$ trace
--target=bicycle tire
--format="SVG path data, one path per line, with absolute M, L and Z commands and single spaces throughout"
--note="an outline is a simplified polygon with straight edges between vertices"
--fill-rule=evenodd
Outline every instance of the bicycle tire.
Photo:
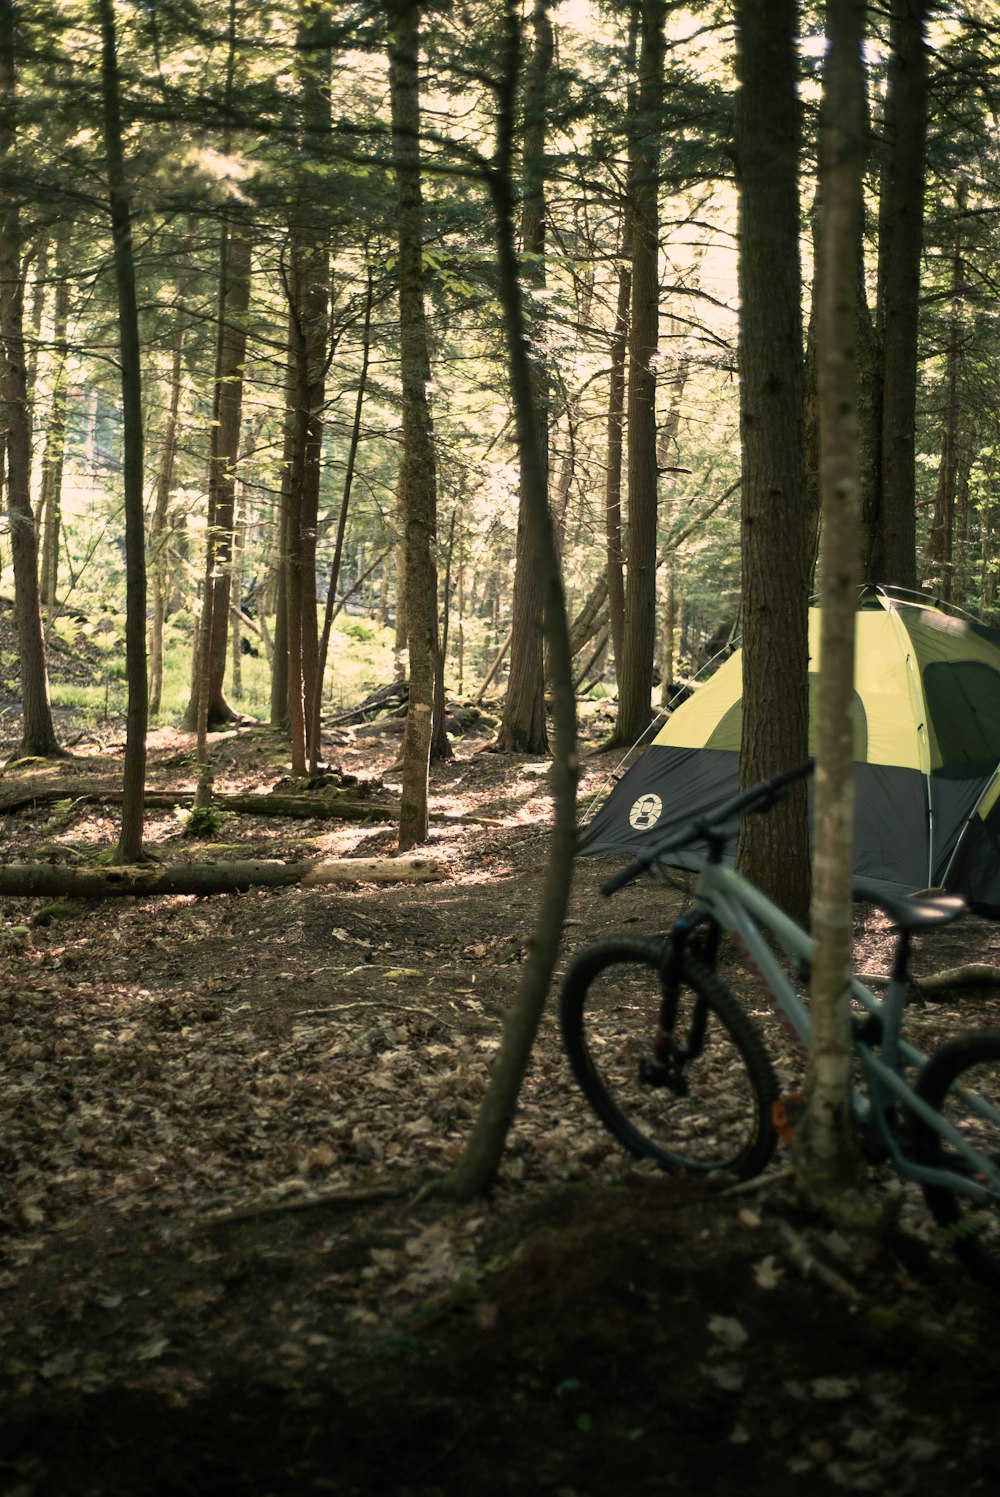
M 1000 1029 L 971 1031 L 948 1041 L 933 1053 L 917 1079 L 916 1093 L 969 1138 L 976 1148 L 1000 1164 L 1000 1124 L 973 1114 L 961 1097 L 962 1089 L 971 1090 L 1000 1107 Z M 922 1187 L 925 1200 L 947 1243 L 971 1273 L 982 1282 L 1000 1288 L 1000 1202 L 977 1202 L 958 1189 L 928 1184 Z M 914 1141 L 916 1156 L 922 1163 L 961 1172 L 962 1162 L 953 1148 L 926 1122 L 914 1117 Z
M 770 1161 L 778 1141 L 771 1114 L 779 1088 L 764 1044 L 754 1024 L 717 976 L 692 957 L 686 956 L 673 1039 L 681 1045 L 688 1043 L 696 1003 L 703 1004 L 708 1017 L 704 1049 L 685 1069 L 686 1097 L 665 1085 L 652 1086 L 640 1078 L 640 1062 L 651 1059 L 662 999 L 661 975 L 667 941 L 623 936 L 591 945 L 576 954 L 563 980 L 559 1005 L 563 1042 L 573 1074 L 595 1114 L 622 1145 L 635 1156 L 652 1159 L 663 1168 L 698 1175 L 721 1171 L 742 1179 L 757 1175 Z

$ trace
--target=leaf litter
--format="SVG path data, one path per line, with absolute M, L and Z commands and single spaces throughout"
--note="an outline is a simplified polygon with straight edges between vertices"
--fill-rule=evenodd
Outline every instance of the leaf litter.
M 420 1190 L 457 1160 L 481 1099 L 531 928 L 546 829 L 516 808 L 538 785 L 512 757 L 490 755 L 435 770 L 439 805 L 447 805 L 449 776 L 471 786 L 490 823 L 435 834 L 457 878 L 417 890 L 301 891 L 91 905 L 35 928 L 29 902 L 4 901 L 0 934 L 0 1175 L 1 1488 L 29 1497 L 68 1491 L 326 1491 L 363 1492 L 505 1492 L 526 1481 L 587 1496 L 625 1488 L 637 1494 L 706 1485 L 715 1492 L 828 1490 L 918 1493 L 940 1478 L 991 1491 L 997 1465 L 992 1402 L 998 1363 L 995 1306 L 931 1248 L 920 1202 L 903 1203 L 908 1248 L 871 1263 L 826 1233 L 811 1239 L 859 1289 L 851 1305 L 796 1270 L 775 1219 L 792 1211 L 779 1185 L 730 1196 L 632 1164 L 594 1121 L 569 1082 L 551 1013 L 543 1024 L 497 1190 L 487 1203 L 452 1205 Z M 597 896 L 600 867 L 579 870 L 566 948 L 633 922 L 659 924 L 663 894 L 632 890 L 609 905 Z M 308 824 L 330 854 L 386 850 L 386 832 Z M 44 813 L 13 815 L 4 856 L 29 857 Z M 249 819 L 225 835 L 280 854 L 282 829 Z M 89 811 L 84 801 L 63 813 L 63 836 L 77 836 Z M 236 736 L 225 773 L 261 777 L 259 755 L 244 770 Z M 957 1017 L 935 1006 L 916 1019 L 943 1034 Z M 877 918 L 863 932 L 874 965 L 884 938 Z M 974 934 L 988 952 L 993 928 L 980 923 Z M 161 1454 L 158 1477 L 148 1476 L 150 1449 Z

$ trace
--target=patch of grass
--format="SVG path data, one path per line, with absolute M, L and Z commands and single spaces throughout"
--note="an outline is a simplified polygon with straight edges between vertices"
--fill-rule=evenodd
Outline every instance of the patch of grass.
M 124 714 L 127 704 L 127 690 L 125 680 L 119 678 L 98 683 L 87 685 L 53 681 L 50 688 L 51 701 L 54 706 L 74 710 L 96 720 Z

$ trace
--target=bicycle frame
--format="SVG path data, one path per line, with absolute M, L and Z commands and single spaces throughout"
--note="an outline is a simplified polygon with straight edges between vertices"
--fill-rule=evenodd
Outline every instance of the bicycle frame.
M 915 1182 L 958 1189 L 974 1199 L 987 1200 L 1000 1195 L 1000 1172 L 994 1162 L 979 1154 L 955 1128 L 916 1093 L 904 1077 L 903 1068 L 921 1069 L 928 1057 L 900 1036 L 908 984 L 894 974 L 881 1001 L 858 978 L 851 978 L 851 997 L 867 1011 L 869 1036 L 855 1030 L 853 1044 L 867 1087 L 867 1095 L 853 1087 L 851 1102 L 856 1124 L 867 1142 L 876 1143 L 901 1177 Z M 795 990 L 784 966 L 764 938 L 763 931 L 769 931 L 800 979 L 808 982 L 812 964 L 813 942 L 809 934 L 736 871 L 709 857 L 701 869 L 691 910 L 674 924 L 673 939 L 683 947 L 696 927 L 707 924 L 713 933 L 708 958 L 714 962 L 715 932 L 728 933 L 746 966 L 759 978 L 772 1008 L 786 1021 L 799 1044 L 807 1051 L 812 1033 L 810 1012 Z M 921 1164 L 903 1150 L 894 1102 L 920 1118 L 949 1143 L 966 1162 L 970 1176 Z M 978 1115 L 1000 1125 L 1000 1110 L 982 1098 L 965 1093 L 964 1101 Z

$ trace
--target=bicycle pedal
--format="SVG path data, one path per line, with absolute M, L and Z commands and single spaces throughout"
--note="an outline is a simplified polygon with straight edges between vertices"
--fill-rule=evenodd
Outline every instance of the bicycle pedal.
M 787 1147 L 791 1146 L 796 1125 L 804 1113 L 806 1104 L 804 1093 L 799 1092 L 778 1098 L 772 1105 L 771 1114 L 773 1124 L 782 1143 Z

